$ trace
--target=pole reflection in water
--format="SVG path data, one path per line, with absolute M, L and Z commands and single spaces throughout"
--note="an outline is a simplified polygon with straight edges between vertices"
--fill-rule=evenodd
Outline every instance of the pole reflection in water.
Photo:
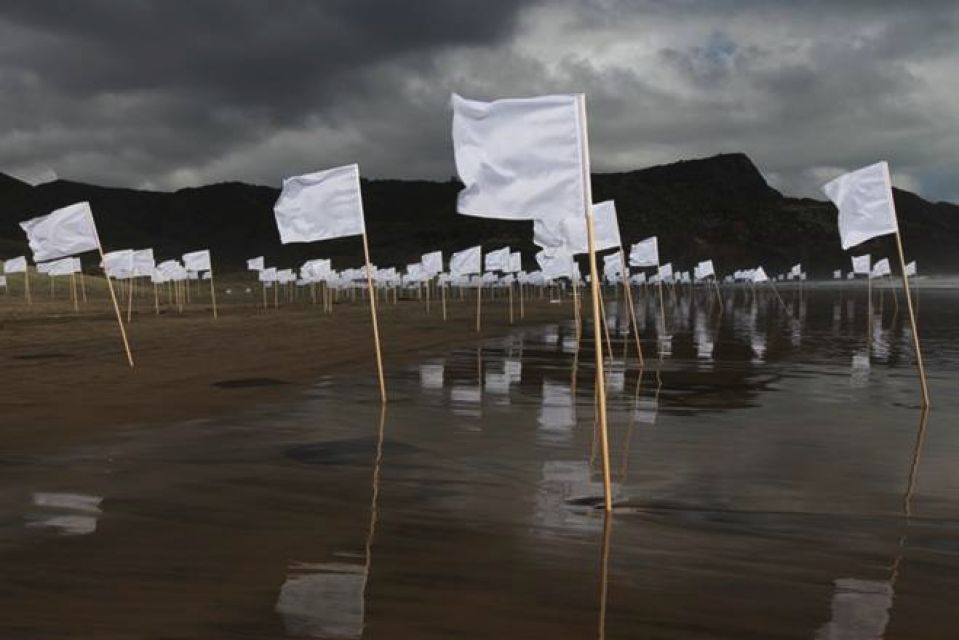
M 346 562 L 314 563 L 295 562 L 290 565 L 288 577 L 282 587 L 276 605 L 276 611 L 283 619 L 287 632 L 293 636 L 317 638 L 361 638 L 364 629 L 366 602 L 366 590 L 372 566 L 372 551 L 378 516 L 378 500 L 385 428 L 386 405 L 381 405 L 371 485 L 369 524 L 364 546 L 363 564 Z

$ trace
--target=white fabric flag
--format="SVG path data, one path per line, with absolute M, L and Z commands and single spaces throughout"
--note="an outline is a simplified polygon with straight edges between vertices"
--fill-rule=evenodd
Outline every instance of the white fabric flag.
M 457 211 L 462 214 L 483 217 L 522 220 L 556 220 L 584 216 L 586 208 L 582 140 L 584 123 L 580 122 L 578 95 L 560 95 L 486 102 L 466 99 L 452 94 L 453 117 L 452 134 L 456 167 L 465 188 L 458 194 Z
M 3 266 L 3 270 L 5 274 L 24 273 L 27 269 L 27 262 L 26 257 L 22 256 L 13 258 L 6 261 Z
M 482 265 L 481 246 L 476 246 L 465 250 L 452 254 L 450 258 L 450 272 L 453 277 L 477 274 L 482 271 Z
M 673 276 L 673 268 L 671 263 L 667 263 L 664 265 L 660 266 L 658 270 L 658 274 L 663 282 L 668 282 Z
M 752 282 L 757 283 L 768 282 L 769 279 L 762 266 L 756 268 L 752 275 Z
M 425 274 L 427 279 L 436 275 L 443 271 L 443 256 L 442 251 L 435 251 L 421 256 L 421 264 L 423 273 Z
M 255 271 L 259 271 L 265 268 L 264 256 L 253 258 L 247 260 L 247 270 Z
M 789 273 L 790 277 L 794 276 L 797 277 L 802 273 L 802 269 L 801 264 L 795 264 L 791 269 Z
M 509 246 L 489 252 L 484 256 L 484 263 L 485 271 L 491 272 L 494 271 L 502 271 L 504 272 L 509 270 L 510 254 L 511 252 Z
M 833 273 L 833 279 L 841 279 L 842 277 L 842 271 L 840 270 L 834 270 Z
M 311 242 L 365 233 L 358 165 L 354 164 L 284 179 L 281 193 L 274 207 L 281 243 Z
M 884 258 L 877 261 L 873 266 L 872 273 L 872 277 L 883 277 L 881 276 L 891 275 L 891 271 L 890 264 L 887 258 Z
M 572 255 L 568 250 L 560 248 L 561 249 L 545 249 L 537 253 L 535 257 L 544 277 L 548 279 L 567 278 L 573 278 L 575 267 L 575 262 Z
M 29 245 L 33 253 L 34 262 L 46 261 L 98 249 L 97 233 L 89 202 L 80 202 L 54 211 L 49 214 L 31 219 L 20 223 L 28 238 Z
M 623 274 L 623 264 L 619 253 L 604 256 L 604 264 L 603 269 L 605 277 L 610 281 L 621 278 Z
M 854 256 L 851 258 L 852 264 L 852 269 L 854 274 L 869 275 L 871 272 L 871 256 L 868 254 L 860 256 Z
M 511 252 L 509 259 L 508 271 L 512 273 L 518 273 L 522 271 L 522 257 L 520 252 Z
M 277 269 L 274 267 L 261 269 L 258 273 L 258 280 L 261 282 L 275 282 L 277 279 Z
M 564 247 L 574 254 L 584 254 L 588 252 L 587 224 L 585 215 L 581 214 L 569 218 L 553 220 L 544 220 L 538 219 L 534 221 L 534 243 L 543 248 L 548 249 Z M 593 205 L 594 243 L 596 252 L 622 247 L 617 215 L 614 202 L 612 200 Z
M 657 237 L 653 236 L 631 246 L 629 258 L 630 267 L 650 267 L 659 265 L 658 242 Z
M 46 263 L 44 272 L 51 277 L 56 276 L 61 276 L 70 275 L 78 272 L 78 261 L 74 258 L 68 257 Z
M 698 268 L 699 274 L 699 278 L 705 278 L 711 276 L 715 276 L 714 266 L 712 260 L 706 260 L 699 263 Z
M 184 267 L 189 271 L 198 272 L 211 270 L 211 258 L 209 250 L 201 250 L 183 254 L 182 259 Z
M 128 250 L 119 250 L 105 253 L 100 265 L 108 276 L 117 279 L 126 279 L 133 276 L 134 266 L 134 250 L 126 249 Z
M 897 232 L 898 227 L 892 195 L 888 164 L 885 161 L 842 175 L 822 187 L 823 191 L 838 208 L 838 223 L 842 248 L 848 249 L 874 237 Z
M 133 277 L 149 277 L 154 273 L 156 266 L 153 249 L 148 247 L 148 249 L 136 250 L 133 251 Z
M 912 261 L 907 264 L 905 273 L 907 277 L 917 276 L 917 268 L 916 261 Z

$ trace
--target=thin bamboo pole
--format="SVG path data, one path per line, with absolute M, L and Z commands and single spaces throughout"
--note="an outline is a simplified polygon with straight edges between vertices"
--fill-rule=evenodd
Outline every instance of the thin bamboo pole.
M 130 348 L 117 299 L 111 278 L 105 274 L 109 292 L 115 313 L 129 366 L 133 369 L 134 363 L 132 353 Z M 101 262 L 105 262 L 105 258 L 98 234 L 94 227 L 94 232 L 97 244 L 97 248 L 101 258 Z
M 368 246 L 367 236 L 365 232 L 362 235 L 362 240 L 364 253 L 366 277 L 369 293 L 369 300 L 374 339 L 376 360 L 379 383 L 381 402 L 386 403 L 387 399 L 379 333 L 376 306 L 376 299 L 373 282 L 372 273 L 372 268 Z M 359 184 L 357 184 L 357 189 L 359 192 Z M 357 183 L 359 179 L 357 175 Z
M 897 229 L 895 235 L 904 285 L 905 293 L 912 331 L 917 367 L 920 379 L 922 396 L 922 406 L 924 409 L 929 407 L 930 403 L 927 380 L 920 343 L 918 331 L 909 282 L 909 278 L 906 274 L 906 265 L 903 247 L 900 233 Z

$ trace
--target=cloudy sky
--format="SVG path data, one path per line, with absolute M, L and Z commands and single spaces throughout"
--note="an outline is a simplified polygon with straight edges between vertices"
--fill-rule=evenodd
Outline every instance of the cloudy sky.
M 898 184 L 934 199 L 959 200 L 959 1 L 943 0 L 406 0 L 0 0 L 0 171 L 33 178 L 53 169 L 61 177 L 112 185 L 169 189 L 231 179 L 277 185 L 283 176 L 358 161 L 366 176 L 446 178 L 452 174 L 449 92 L 481 99 L 583 91 L 588 97 L 593 165 L 597 171 L 623 170 L 732 151 L 748 152 L 773 185 L 792 195 L 815 195 L 819 184 L 843 170 L 888 158 Z

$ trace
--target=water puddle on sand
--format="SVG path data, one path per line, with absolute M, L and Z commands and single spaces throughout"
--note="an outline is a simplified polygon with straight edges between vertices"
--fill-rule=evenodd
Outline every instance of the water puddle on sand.
M 614 516 L 602 513 L 602 468 L 594 434 L 592 349 L 566 324 L 517 329 L 511 336 L 422 355 L 421 361 L 389 371 L 390 406 L 381 414 L 374 377 L 326 378 L 307 389 L 299 401 L 227 420 L 128 430 L 39 456 L 0 451 L 0 637 L 7 638 L 757 638 L 855 639 L 952 637 L 959 626 L 959 400 L 953 392 L 959 371 L 959 294 L 923 291 L 920 314 L 934 409 L 922 420 L 907 321 L 890 296 L 868 316 L 864 290 L 805 291 L 782 287 L 785 311 L 774 296 L 727 292 L 722 309 L 709 291 L 668 295 L 664 326 L 654 296 L 640 296 L 637 310 L 649 363 L 641 372 L 614 299 L 606 301 L 614 350 L 608 380 Z

